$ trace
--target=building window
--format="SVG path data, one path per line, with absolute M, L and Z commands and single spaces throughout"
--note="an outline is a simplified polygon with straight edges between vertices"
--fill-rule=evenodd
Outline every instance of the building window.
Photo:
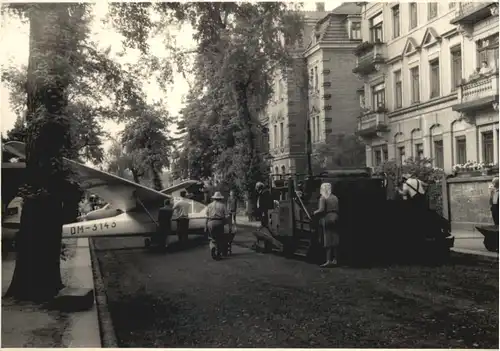
M 374 42 L 383 42 L 383 13 L 381 13 L 376 16 L 370 19 L 370 31 L 371 41 Z
M 402 106 L 402 83 L 401 70 L 399 70 L 394 72 L 394 76 L 395 96 L 394 95 L 395 102 L 395 108 L 401 108 Z
M 452 48 L 451 51 L 451 62 L 452 84 L 452 91 L 455 91 L 460 85 L 462 81 L 462 61 L 461 48 L 459 45 L 458 47 Z
M 456 7 L 456 2 L 450 2 L 449 5 L 449 9 L 452 9 Z
M 378 166 L 382 164 L 382 151 L 381 149 L 377 149 L 375 150 L 374 151 L 374 166 Z
M 483 160 L 482 161 L 487 164 L 494 163 L 494 141 L 493 134 L 492 130 L 487 132 L 483 132 L 482 135 L 482 156 Z
M 310 75 L 309 80 L 310 78 L 310 84 L 311 90 L 313 90 L 314 84 L 314 71 L 312 67 L 310 70 Z
M 351 39 L 355 40 L 356 39 L 361 39 L 361 23 L 359 22 L 352 22 L 351 25 Z
M 430 69 L 430 98 L 434 98 L 440 96 L 440 70 L 439 59 L 436 59 L 430 62 L 429 61 Z
M 277 127 L 276 123 L 273 127 L 273 147 L 275 148 L 277 147 L 278 139 L 278 135 Z
M 403 163 L 405 160 L 405 147 L 403 146 L 399 146 L 397 152 L 398 150 L 398 160 L 400 164 L 404 164 Z
M 410 69 L 411 87 L 411 101 L 412 103 L 416 103 L 420 102 L 420 97 L 419 78 L 419 67 L 417 66 Z
M 281 167 L 281 171 L 282 175 L 286 175 L 286 167 L 284 165 Z
M 319 116 L 317 116 L 316 119 L 316 123 L 317 139 L 318 141 L 321 140 L 321 133 L 319 120 Z
M 282 121 L 280 124 L 280 147 L 283 147 L 284 145 L 284 125 Z
M 380 146 L 373 149 L 373 162 L 375 167 L 380 165 L 384 162 L 388 160 L 388 152 L 387 145 L 382 145 L 384 146 Z
M 314 142 L 316 138 L 315 133 L 316 135 L 315 126 L 315 120 L 314 122 L 315 117 L 312 117 L 310 120 L 311 136 L 311 141 Z
M 372 107 L 374 111 L 385 108 L 385 85 L 386 84 L 382 83 L 371 87 L 372 93 Z
M 478 68 L 480 68 L 485 61 L 487 65 L 490 69 L 495 69 L 499 67 L 499 35 L 498 33 L 476 42 Z
M 409 3 L 409 9 L 410 17 L 409 22 L 410 27 L 409 28 L 410 30 L 416 28 L 418 24 L 418 20 L 417 3 L 413 2 L 411 3 Z
M 392 11 L 393 29 L 393 38 L 396 38 L 400 36 L 400 16 L 399 5 L 395 5 L 397 6 L 392 7 Z
M 443 168 L 444 161 L 443 146 L 443 141 L 441 140 L 435 140 L 434 143 L 434 166 L 439 168 Z
M 277 175 L 279 174 L 279 171 L 277 165 L 274 170 L 274 174 Z
M 428 20 L 430 20 L 436 17 L 438 13 L 438 3 L 436 2 L 429 2 L 428 5 Z
M 467 162 L 466 153 L 466 137 L 464 136 L 458 136 L 460 137 L 456 137 L 455 141 L 456 149 L 456 163 L 459 164 L 463 164 Z
M 418 143 L 416 144 L 415 145 L 415 152 L 416 158 L 421 159 L 425 158 L 424 157 L 424 152 L 423 143 Z
M 315 85 L 315 90 L 318 91 L 319 84 L 318 73 L 318 69 L 316 65 L 314 68 L 314 77 L 315 83 L 314 87 Z

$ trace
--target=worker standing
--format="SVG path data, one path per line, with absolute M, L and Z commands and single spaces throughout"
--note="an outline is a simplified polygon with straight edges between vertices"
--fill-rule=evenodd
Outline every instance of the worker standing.
M 493 220 L 495 225 L 498 225 L 499 219 L 499 179 L 500 178 L 496 177 L 492 180 L 491 186 L 490 201 L 490 208 L 492 215 Z
M 269 229 L 269 210 L 273 209 L 274 205 L 272 197 L 270 192 L 261 181 L 256 183 L 257 203 L 257 213 L 258 217 L 261 222 L 262 227 Z
M 236 229 L 236 221 L 237 203 L 237 199 L 235 195 L 233 190 L 231 190 L 230 193 L 227 203 L 227 207 L 229 211 L 231 220 L 230 232 L 234 233 Z
M 167 248 L 168 237 L 171 233 L 171 222 L 173 214 L 173 209 L 171 205 L 171 201 L 169 198 L 164 201 L 164 206 L 159 209 L 158 220 L 158 226 L 157 239 L 155 245 L 159 250 L 163 250 Z
M 173 219 L 177 221 L 177 233 L 179 242 L 182 247 L 187 243 L 188 238 L 189 222 L 189 212 L 191 206 L 187 199 L 186 200 L 187 192 L 182 190 L 180 194 L 181 199 L 173 205 Z

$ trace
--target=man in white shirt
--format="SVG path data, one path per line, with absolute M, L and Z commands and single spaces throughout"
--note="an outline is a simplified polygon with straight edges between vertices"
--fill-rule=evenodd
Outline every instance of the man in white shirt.
M 402 186 L 402 190 L 400 190 L 400 194 L 402 195 L 404 200 L 411 200 L 421 198 L 425 196 L 425 192 L 424 183 L 417 178 L 413 175 L 409 174 L 403 174 L 402 179 L 403 182 Z
M 492 180 L 491 186 L 490 201 L 490 207 L 493 219 L 495 225 L 498 225 L 499 219 L 499 179 L 500 178 L 496 177 Z
M 189 201 L 186 199 L 187 193 L 186 191 L 181 191 L 180 195 L 181 199 L 173 205 L 173 219 L 177 221 L 177 233 L 180 244 L 185 245 L 188 239 L 189 221 L 189 214 L 191 205 Z

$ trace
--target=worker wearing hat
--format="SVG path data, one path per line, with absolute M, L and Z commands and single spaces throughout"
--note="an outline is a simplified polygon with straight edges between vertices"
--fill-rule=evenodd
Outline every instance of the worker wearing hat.
M 226 206 L 224 202 L 224 197 L 218 190 L 211 198 L 213 201 L 207 206 L 206 217 L 206 229 L 208 232 L 211 239 L 212 243 L 219 244 L 221 238 L 224 234 L 224 227 L 228 218 L 229 214 Z
M 490 207 L 492 215 L 493 220 L 495 225 L 498 225 L 499 219 L 499 179 L 500 178 L 496 177 L 492 180 L 491 188 L 490 201 Z
M 265 188 L 265 185 L 261 182 L 257 182 L 255 187 L 257 194 L 257 215 L 260 221 L 262 226 L 267 228 L 269 225 L 269 212 L 274 206 L 271 195 L 269 190 Z

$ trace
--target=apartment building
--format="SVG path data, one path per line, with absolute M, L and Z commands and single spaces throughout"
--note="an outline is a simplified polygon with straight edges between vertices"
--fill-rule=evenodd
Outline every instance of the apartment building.
M 275 80 L 274 95 L 261 119 L 261 123 L 267 124 L 269 133 L 269 149 L 272 160 L 271 173 L 282 174 L 307 171 L 306 143 L 308 122 L 310 125 L 313 144 L 326 140 L 327 135 L 333 131 L 348 132 L 355 132 L 357 122 L 351 118 L 360 108 L 355 90 L 360 84 L 358 79 L 352 72 L 354 65 L 352 51 L 361 41 L 359 6 L 353 3 L 345 3 L 330 12 L 325 12 L 323 3 L 317 3 L 317 11 L 305 12 L 303 39 L 296 47 L 290 48 L 293 59 L 289 67 L 285 70 L 277 72 Z
M 401 162 L 408 157 L 430 157 L 435 166 L 450 172 L 454 164 L 464 163 L 468 160 L 489 163 L 498 163 L 498 3 L 476 3 L 440 2 L 414 3 L 359 3 L 362 7 L 362 18 L 361 27 L 362 43 L 355 49 L 356 65 L 354 71 L 363 81 L 363 85 L 359 90 L 359 100 L 363 111 L 358 118 L 357 134 L 366 142 L 366 157 L 368 166 L 375 166 L 390 158 Z

